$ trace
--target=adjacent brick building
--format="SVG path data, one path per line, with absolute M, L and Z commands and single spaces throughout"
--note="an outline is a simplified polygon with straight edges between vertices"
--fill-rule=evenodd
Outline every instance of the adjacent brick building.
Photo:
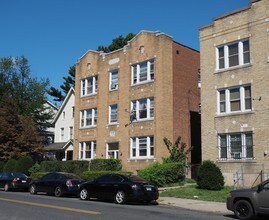
M 209 159 L 217 162 L 221 169 L 225 177 L 226 184 L 231 185 L 231 184 L 240 182 L 246 185 L 254 182 L 261 170 L 267 172 L 266 168 L 269 164 L 268 156 L 269 148 L 269 107 L 269 82 L 269 74 L 268 70 L 269 60 L 269 0 L 252 0 L 248 6 L 239 10 L 231 12 L 218 18 L 214 19 L 213 23 L 200 29 L 201 61 L 201 76 L 202 80 L 201 95 L 202 111 L 201 115 L 202 121 L 202 159 L 205 160 Z
M 168 156 L 168 151 L 163 142 L 163 138 L 166 137 L 171 140 L 175 140 L 179 135 L 189 148 L 194 142 L 196 145 L 194 153 L 199 154 L 200 145 L 199 128 L 190 125 L 196 122 L 199 126 L 199 117 L 197 117 L 199 105 L 198 80 L 199 58 L 199 52 L 193 49 L 176 42 L 170 36 L 159 32 L 141 31 L 123 48 L 110 53 L 99 52 L 90 50 L 80 58 L 76 66 L 76 84 L 74 138 L 74 159 L 85 160 L 96 158 L 118 158 L 122 160 L 124 170 L 135 171 L 154 161 L 161 161 L 163 157 Z M 130 117 L 132 122 L 130 125 Z

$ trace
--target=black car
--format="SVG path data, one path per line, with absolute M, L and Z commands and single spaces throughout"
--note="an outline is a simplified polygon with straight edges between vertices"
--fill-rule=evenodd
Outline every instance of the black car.
M 8 191 L 14 189 L 28 190 L 29 186 L 30 178 L 27 177 L 24 173 L 16 172 L 3 172 L 1 173 L 0 174 L 0 188 L 6 190 L 4 191 Z
M 269 215 L 269 179 L 265 181 L 254 187 L 247 189 L 240 189 L 234 190 L 232 191 L 228 194 L 226 203 L 227 209 L 233 211 L 235 215 L 238 219 L 247 220 L 248 220 L 252 218 L 257 215 L 261 214 L 265 215 Z
M 155 185 L 151 184 L 147 181 L 137 176 L 133 175 L 108 174 L 107 174 L 101 176 L 93 181 L 81 184 L 79 191 L 80 198 L 83 200 L 88 200 L 86 199 L 94 198 L 102 200 L 111 200 L 118 204 L 122 204 L 126 202 L 144 202 L 148 203 L 152 201 L 157 200 L 159 196 L 158 189 Z
M 47 174 L 46 174 L 39 179 L 38 180 L 34 180 L 30 182 L 30 193 L 32 194 L 36 194 L 39 192 L 44 192 L 50 195 L 55 195 L 56 197 L 60 197 L 66 194 L 70 194 L 77 195 L 79 186 L 83 181 L 82 179 L 71 173 L 57 172 L 52 172 Z

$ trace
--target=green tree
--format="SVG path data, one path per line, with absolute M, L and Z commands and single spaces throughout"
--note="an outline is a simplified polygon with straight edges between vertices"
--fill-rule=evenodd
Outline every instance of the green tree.
M 51 87 L 48 92 L 48 94 L 54 98 L 53 100 L 57 102 L 62 102 L 65 98 L 70 89 L 70 88 L 75 87 L 75 65 L 74 65 L 69 68 L 68 76 L 67 77 L 63 77 L 64 81 L 62 85 L 61 84 L 60 89 L 54 88 L 56 87 Z
M 104 46 L 98 46 L 97 51 L 102 51 L 106 53 L 107 53 L 123 48 L 126 44 L 127 46 L 128 41 L 130 41 L 134 36 L 135 38 L 135 34 L 131 33 L 130 33 L 125 36 L 127 37 L 124 37 L 121 35 L 118 37 L 112 40 L 112 42 L 108 47 Z
M 28 155 L 34 158 L 38 158 L 41 153 L 42 153 L 43 147 L 42 139 L 38 130 L 38 127 L 34 121 L 30 116 L 20 115 L 18 108 L 15 103 L 12 99 L 7 99 L 7 98 L 3 101 L 3 105 L 0 106 L 0 160 L 16 159 L 22 156 L 26 156 Z
M 5 165 L 3 169 L 4 172 L 13 172 L 15 167 L 17 163 L 18 162 L 14 159 L 9 159 Z
M 29 175 L 29 171 L 28 171 L 34 164 L 34 163 L 33 159 L 29 156 L 24 156 L 26 157 L 20 157 L 17 161 L 16 165 L 14 169 L 14 171 L 19 172 L 26 173 L 24 174 Z
M 187 155 L 189 154 L 192 149 L 192 147 L 186 150 L 186 145 L 185 143 L 181 141 L 181 137 L 179 136 L 174 143 L 173 143 L 165 137 L 164 136 L 163 140 L 170 154 L 171 155 L 167 158 L 163 158 L 164 163 L 171 162 L 181 162 L 185 163 L 186 159 L 187 159 Z

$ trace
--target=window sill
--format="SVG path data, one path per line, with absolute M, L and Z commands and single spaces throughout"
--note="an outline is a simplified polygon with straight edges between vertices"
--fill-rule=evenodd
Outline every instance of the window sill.
M 82 96 L 79 97 L 81 98 L 85 98 L 95 96 L 97 95 L 97 91 L 96 93 L 89 94 Z
M 118 123 L 113 123 L 107 124 L 107 127 L 110 127 L 115 126 L 119 127 L 119 123 L 117 122 Z
M 218 74 L 232 71 L 240 69 L 245 68 L 251 67 L 253 65 L 250 63 L 248 64 L 247 64 L 236 66 L 223 69 L 215 70 L 214 74 Z
M 89 129 L 93 129 L 97 128 L 97 125 L 93 125 L 95 126 L 82 127 L 79 128 L 82 130 Z
M 154 80 L 146 80 L 148 81 L 138 82 L 140 83 L 131 84 L 131 87 L 135 87 L 140 85 L 149 84 L 154 82 Z
M 232 116 L 244 115 L 251 114 L 255 114 L 255 112 L 253 111 L 243 111 L 245 112 L 240 112 L 226 113 L 222 113 L 215 116 L 215 118 L 229 117 Z
M 136 123 L 145 122 L 149 122 L 154 121 L 154 118 L 148 118 L 144 119 L 140 119 L 132 122 L 135 124 Z
M 132 158 L 128 159 L 128 162 L 139 162 L 137 161 L 142 162 L 149 162 L 150 160 L 150 162 L 154 161 L 155 163 L 156 159 L 157 158 L 151 157 L 147 158 Z
M 256 163 L 256 159 L 254 158 L 246 158 L 236 159 L 230 158 L 228 159 L 217 159 L 217 162 L 220 163 Z

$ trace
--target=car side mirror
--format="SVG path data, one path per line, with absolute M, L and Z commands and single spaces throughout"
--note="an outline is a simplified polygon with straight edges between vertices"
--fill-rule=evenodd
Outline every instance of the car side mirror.
M 263 189 L 263 185 L 261 184 L 259 185 L 258 186 L 258 192 L 261 192 Z

